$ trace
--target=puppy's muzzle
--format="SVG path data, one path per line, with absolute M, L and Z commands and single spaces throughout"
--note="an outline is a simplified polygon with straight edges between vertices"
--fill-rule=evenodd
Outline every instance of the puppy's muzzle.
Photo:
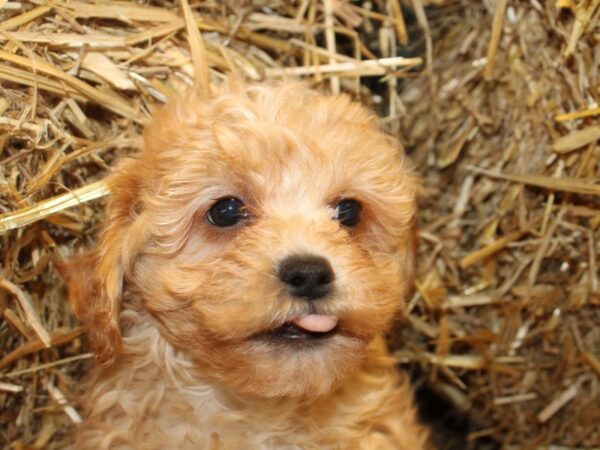
M 281 281 L 286 284 L 289 291 L 293 296 L 307 300 L 315 300 L 324 297 L 330 293 L 332 289 L 332 283 L 335 278 L 333 270 L 328 260 L 320 256 L 308 255 L 295 255 L 285 258 L 279 265 L 278 276 Z

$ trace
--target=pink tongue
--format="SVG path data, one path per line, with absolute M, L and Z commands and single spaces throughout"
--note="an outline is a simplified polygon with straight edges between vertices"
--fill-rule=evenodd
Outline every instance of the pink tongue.
M 294 325 L 306 331 L 313 332 L 321 332 L 323 333 L 331 331 L 337 325 L 338 321 L 337 317 L 331 316 L 312 314 L 302 316 L 292 321 Z

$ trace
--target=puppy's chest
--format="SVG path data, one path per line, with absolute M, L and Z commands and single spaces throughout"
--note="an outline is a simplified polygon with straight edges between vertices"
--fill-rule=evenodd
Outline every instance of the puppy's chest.
M 328 420 L 316 417 L 308 411 L 303 411 L 294 405 L 275 401 L 256 404 L 246 404 L 235 400 L 222 398 L 209 388 L 202 387 L 191 389 L 157 386 L 162 395 L 160 401 L 145 403 L 148 407 L 134 413 L 137 416 L 143 415 L 145 419 L 136 431 L 135 442 L 146 442 L 139 448 L 146 450 L 198 450 L 202 449 L 219 450 L 241 449 L 270 450 L 330 450 L 359 448 L 349 440 L 350 430 L 343 431 Z M 143 406 L 144 402 L 130 398 L 126 402 Z M 122 418 L 115 418 L 117 422 L 121 422 Z

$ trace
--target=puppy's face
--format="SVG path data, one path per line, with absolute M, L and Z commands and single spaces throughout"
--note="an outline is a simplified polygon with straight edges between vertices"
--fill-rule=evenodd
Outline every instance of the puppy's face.
M 144 154 L 123 164 L 111 180 L 113 193 L 106 230 L 95 253 L 100 270 L 123 273 L 128 297 L 152 315 L 165 339 L 194 359 L 200 372 L 239 391 L 266 396 L 325 394 L 363 360 L 369 340 L 387 330 L 412 281 L 414 249 L 412 228 L 415 210 L 416 178 L 403 162 L 399 147 L 377 129 L 375 118 L 344 97 L 324 97 L 297 85 L 277 88 L 230 86 L 214 99 L 179 98 L 156 115 L 146 133 Z M 101 275 L 115 284 L 97 288 L 108 297 L 109 309 L 118 314 L 119 290 L 117 276 Z M 85 311 L 81 315 L 111 328 L 111 314 Z M 111 264 L 101 259 L 110 259 L 111 252 L 116 254 Z

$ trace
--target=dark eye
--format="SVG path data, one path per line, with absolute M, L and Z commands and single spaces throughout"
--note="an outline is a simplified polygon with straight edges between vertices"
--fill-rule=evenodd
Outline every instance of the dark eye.
M 361 205 L 358 201 L 351 199 L 344 199 L 337 204 L 335 208 L 335 219 L 339 221 L 342 225 L 350 227 L 356 226 L 359 223 L 361 214 Z
M 232 197 L 222 199 L 216 202 L 210 209 L 207 216 L 209 222 L 218 227 L 229 227 L 237 224 L 247 216 L 247 212 L 242 201 L 236 198 Z

